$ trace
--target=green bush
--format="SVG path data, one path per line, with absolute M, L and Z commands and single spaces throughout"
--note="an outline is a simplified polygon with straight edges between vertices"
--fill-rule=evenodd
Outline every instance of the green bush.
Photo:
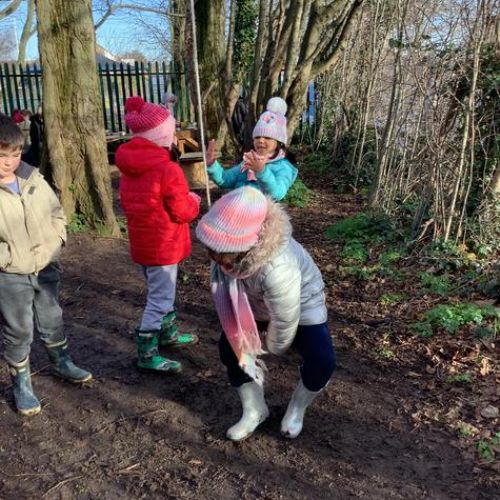
M 399 261 L 403 256 L 403 252 L 400 250 L 387 250 L 381 254 L 379 258 L 379 262 L 383 265 L 386 266 Z
M 358 265 L 346 266 L 339 266 L 338 271 L 340 277 L 352 277 L 359 280 L 364 281 L 370 281 L 378 275 L 380 271 L 380 266 L 377 264 L 373 266 Z
M 443 296 L 447 296 L 450 292 L 452 288 L 452 286 L 447 276 L 446 275 L 440 276 L 436 276 L 431 273 L 427 272 L 421 272 L 419 276 L 422 284 L 426 289 L 435 294 Z
M 368 257 L 368 252 L 362 242 L 355 240 L 349 242 L 345 245 L 340 253 L 340 256 L 349 261 L 353 261 L 363 263 L 367 261 Z
M 298 178 L 296 180 L 289 190 L 287 194 L 283 200 L 283 202 L 290 206 L 297 207 L 301 208 L 307 205 L 311 199 L 312 193 L 310 189 Z
M 334 241 L 345 241 L 352 240 L 376 242 L 380 242 L 386 240 L 391 240 L 395 238 L 396 234 L 395 228 L 388 217 L 384 215 L 376 215 L 364 213 L 359 213 L 354 216 L 345 218 L 336 222 L 326 229 L 326 237 Z
M 331 170 L 332 168 L 331 154 L 320 150 L 321 151 L 312 152 L 306 155 L 300 162 L 300 170 L 313 173 L 324 174 Z
M 497 432 L 492 438 L 488 440 L 484 439 L 478 441 L 477 445 L 477 449 L 479 454 L 483 460 L 490 461 L 494 460 L 500 446 L 500 432 Z
M 424 320 L 413 325 L 413 328 L 416 332 L 425 337 L 433 336 L 438 330 L 442 329 L 449 333 L 455 333 L 460 327 L 471 324 L 481 325 L 485 325 L 489 322 L 495 325 L 493 328 L 498 331 L 498 321 L 500 318 L 500 311 L 492 306 L 481 307 L 475 304 L 467 304 L 462 303 L 454 305 L 439 305 L 427 311 L 424 315 Z
M 84 232 L 87 228 L 84 218 L 82 214 L 73 213 L 71 216 L 67 225 L 67 229 L 68 233 L 79 233 Z

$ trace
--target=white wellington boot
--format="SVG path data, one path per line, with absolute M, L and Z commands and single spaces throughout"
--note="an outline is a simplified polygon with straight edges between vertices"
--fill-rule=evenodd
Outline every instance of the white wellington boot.
M 249 437 L 262 422 L 266 420 L 269 415 L 269 410 L 265 402 L 263 388 L 255 382 L 249 382 L 242 385 L 237 389 L 241 400 L 243 411 L 242 416 L 236 424 L 229 428 L 226 434 L 227 438 L 233 441 L 240 441 Z
M 307 408 L 321 391 L 314 392 L 307 389 L 301 380 L 300 380 L 293 394 L 281 423 L 281 434 L 285 437 L 292 439 L 296 438 L 302 432 L 304 415 Z

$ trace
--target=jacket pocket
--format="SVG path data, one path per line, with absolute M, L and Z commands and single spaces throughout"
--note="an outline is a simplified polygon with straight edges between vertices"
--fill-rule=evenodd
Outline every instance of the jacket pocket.
M 4 269 L 11 263 L 12 259 L 10 248 L 7 242 L 0 242 L 0 269 Z

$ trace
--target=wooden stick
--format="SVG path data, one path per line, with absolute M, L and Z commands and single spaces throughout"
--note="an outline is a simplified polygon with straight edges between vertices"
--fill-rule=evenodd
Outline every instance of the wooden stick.
M 71 481 L 79 479 L 83 477 L 84 476 L 78 475 L 80 476 L 75 476 L 69 477 L 59 482 L 50 488 L 43 494 L 41 498 L 43 499 L 43 498 L 47 497 L 47 495 L 59 487 Z

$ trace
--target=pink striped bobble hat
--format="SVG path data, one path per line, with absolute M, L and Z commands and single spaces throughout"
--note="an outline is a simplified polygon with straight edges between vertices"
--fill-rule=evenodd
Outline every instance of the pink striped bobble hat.
M 163 147 L 170 147 L 174 139 L 175 129 L 175 120 L 171 114 L 165 107 L 144 101 L 143 97 L 137 96 L 132 96 L 127 99 L 125 103 L 125 123 L 135 136 L 147 139 Z
M 268 202 L 266 196 L 258 190 L 252 187 L 245 186 L 227 193 L 214 203 L 213 207 L 201 219 L 196 228 L 196 236 L 205 246 L 218 253 L 225 253 L 244 252 L 256 245 L 262 225 L 266 217 L 268 209 Z

